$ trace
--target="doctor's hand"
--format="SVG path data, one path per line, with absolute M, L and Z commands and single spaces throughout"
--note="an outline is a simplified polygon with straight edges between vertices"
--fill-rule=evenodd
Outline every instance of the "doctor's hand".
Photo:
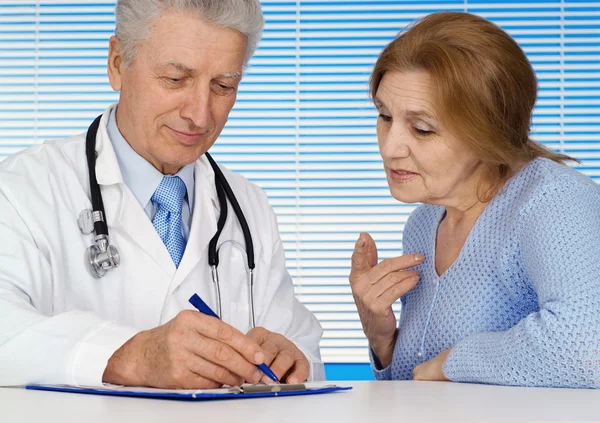
M 419 272 L 415 270 L 405 270 L 421 263 L 424 257 L 418 255 L 410 254 L 383 260 L 378 264 L 377 248 L 374 241 L 368 233 L 362 233 L 356 243 L 352 257 L 351 271 L 349 279 L 354 299 L 365 334 L 374 353 L 383 368 L 391 364 L 396 336 L 397 323 L 391 305 L 416 285 L 419 278 Z
M 254 340 L 261 348 L 265 355 L 265 362 L 280 380 L 282 382 L 293 384 L 306 381 L 310 372 L 310 364 L 302 352 L 298 349 L 294 343 L 287 339 L 282 335 L 270 331 L 262 327 L 257 327 L 250 330 L 247 334 L 249 338 Z M 271 379 L 264 375 L 261 381 L 265 383 L 274 383 Z
M 206 389 L 217 388 L 223 385 L 240 385 L 244 380 L 254 383 L 258 382 L 264 375 L 255 366 L 264 362 L 266 355 L 256 342 L 231 326 L 217 319 L 195 311 L 186 310 L 181 312 L 169 322 L 156 328 L 138 333 L 117 350 L 109 360 L 103 376 L 103 382 L 126 385 L 181 389 Z

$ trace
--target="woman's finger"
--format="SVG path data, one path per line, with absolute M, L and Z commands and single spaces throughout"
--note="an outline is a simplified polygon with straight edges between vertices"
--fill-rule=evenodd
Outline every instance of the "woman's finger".
M 387 275 L 394 272 L 411 268 L 420 264 L 423 260 L 423 256 L 418 254 L 409 254 L 383 260 L 367 272 L 368 278 L 374 283 L 385 277 Z
M 355 244 L 355 245 L 351 260 L 351 271 L 349 279 L 351 284 L 361 275 L 368 271 L 377 264 L 377 249 L 374 241 L 367 233 L 362 233 Z
M 379 297 L 392 286 L 402 282 L 407 279 L 420 276 L 420 272 L 413 270 L 402 270 L 390 273 L 369 287 L 368 291 L 363 294 L 362 301 L 366 303 L 370 303 Z
M 412 289 L 417 283 L 419 279 L 419 276 L 412 276 L 392 285 L 378 296 L 373 302 L 372 308 L 376 310 L 387 310 L 395 302 L 402 296 Z
M 380 296 L 391 287 L 400 283 L 408 279 L 418 277 L 420 276 L 420 272 L 415 270 L 411 270 L 405 271 L 401 270 L 389 274 L 372 286 L 372 290 L 376 298 Z

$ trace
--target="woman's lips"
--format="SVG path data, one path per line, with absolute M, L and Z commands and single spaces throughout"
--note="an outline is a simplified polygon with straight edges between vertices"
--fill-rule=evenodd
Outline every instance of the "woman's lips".
M 395 182 L 401 183 L 410 181 L 418 177 L 420 175 L 417 173 L 412 172 L 402 169 L 394 169 L 388 168 L 391 179 Z

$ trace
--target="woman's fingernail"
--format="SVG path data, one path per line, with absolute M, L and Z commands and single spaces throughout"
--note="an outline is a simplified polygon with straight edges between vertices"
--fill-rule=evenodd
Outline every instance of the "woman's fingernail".
M 262 352 L 257 352 L 256 354 L 255 352 L 254 359 L 256 364 L 262 364 L 264 361 L 264 356 Z
M 418 262 L 423 260 L 425 258 L 421 255 L 415 255 L 414 257 L 415 261 L 417 261 Z
M 357 246 L 361 248 L 365 246 L 365 241 L 364 241 L 362 233 L 359 236 L 358 240 L 357 238 Z

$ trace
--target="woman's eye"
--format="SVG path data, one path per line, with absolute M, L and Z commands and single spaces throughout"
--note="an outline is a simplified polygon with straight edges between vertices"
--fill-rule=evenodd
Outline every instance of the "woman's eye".
M 419 135 L 423 136 L 427 136 L 433 134 L 434 132 L 434 131 L 423 129 L 422 128 L 414 127 L 414 131 Z
M 392 120 L 391 116 L 390 116 L 383 114 L 380 113 L 379 116 L 382 120 L 386 122 L 390 122 Z

